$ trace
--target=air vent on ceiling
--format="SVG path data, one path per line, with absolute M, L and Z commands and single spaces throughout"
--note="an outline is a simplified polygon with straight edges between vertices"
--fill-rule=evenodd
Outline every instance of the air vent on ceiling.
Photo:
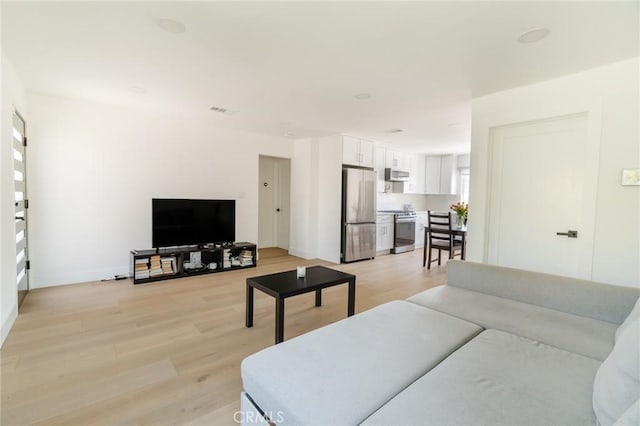
M 228 112 L 228 109 L 220 107 L 213 106 L 209 109 L 216 112 L 224 113 Z

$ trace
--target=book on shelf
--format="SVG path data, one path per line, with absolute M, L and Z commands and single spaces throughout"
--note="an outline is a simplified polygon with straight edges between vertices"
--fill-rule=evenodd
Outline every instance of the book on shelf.
M 150 269 L 149 272 L 150 276 L 154 277 L 156 276 L 163 275 L 163 273 L 162 269 Z
M 239 256 L 240 264 L 240 266 L 251 266 L 254 264 L 253 257 L 253 252 L 249 250 L 242 250 Z
M 159 255 L 154 255 L 150 257 L 150 263 L 149 272 L 150 276 L 156 276 L 164 274 L 162 268 L 161 263 L 161 256 Z
M 223 252 L 223 268 L 229 268 L 232 266 L 231 255 L 231 250 L 229 249 L 224 249 Z
M 146 279 L 150 277 L 150 272 L 148 268 L 144 265 L 140 265 L 140 268 L 137 264 L 136 267 L 134 274 L 134 278 L 137 279 Z
M 135 259 L 134 276 L 135 279 L 146 279 L 150 277 L 149 264 L 149 258 L 145 257 L 146 258 L 139 258 Z
M 164 257 L 160 259 L 162 272 L 164 274 L 172 274 L 176 272 L 175 265 L 175 257 Z

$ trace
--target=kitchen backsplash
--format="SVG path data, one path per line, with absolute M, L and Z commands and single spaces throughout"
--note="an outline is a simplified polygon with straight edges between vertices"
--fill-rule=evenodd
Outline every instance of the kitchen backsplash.
M 391 193 L 377 193 L 377 210 L 401 210 L 405 204 L 412 204 L 415 211 L 448 211 L 451 205 L 459 200 L 459 195 L 433 195 L 413 194 Z

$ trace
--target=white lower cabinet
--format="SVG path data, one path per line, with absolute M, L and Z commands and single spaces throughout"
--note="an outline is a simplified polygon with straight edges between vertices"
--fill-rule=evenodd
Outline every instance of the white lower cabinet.
M 419 248 L 424 246 L 424 228 L 427 223 L 427 212 L 416 212 L 416 216 L 415 239 L 415 248 Z
M 394 230 L 393 215 L 377 215 L 376 231 L 377 229 L 376 238 L 376 251 L 389 250 L 393 248 L 394 236 Z

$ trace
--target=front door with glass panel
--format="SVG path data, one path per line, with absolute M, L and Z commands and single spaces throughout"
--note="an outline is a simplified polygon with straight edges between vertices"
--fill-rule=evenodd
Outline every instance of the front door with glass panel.
M 16 277 L 18 297 L 18 307 L 22 303 L 29 289 L 29 281 L 28 272 L 29 268 L 27 240 L 27 214 L 26 210 L 28 207 L 26 177 L 26 150 L 25 123 L 21 116 L 15 111 L 13 117 L 13 154 L 14 174 L 15 208 L 15 227 L 16 249 Z

